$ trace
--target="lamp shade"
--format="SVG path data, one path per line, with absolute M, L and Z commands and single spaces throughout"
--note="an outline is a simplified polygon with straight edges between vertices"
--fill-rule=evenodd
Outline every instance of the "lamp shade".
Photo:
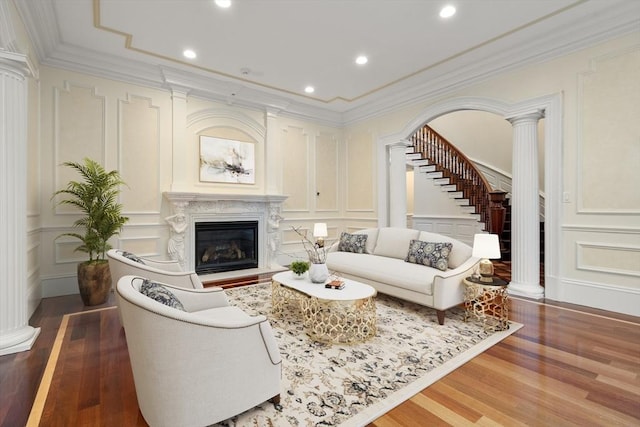
M 485 259 L 498 259 L 501 257 L 499 240 L 498 235 L 494 234 L 475 234 L 474 239 L 473 247 L 472 256 Z
M 328 235 L 327 228 L 327 224 L 325 223 L 315 223 L 314 225 L 313 236 L 316 237 L 327 237 Z

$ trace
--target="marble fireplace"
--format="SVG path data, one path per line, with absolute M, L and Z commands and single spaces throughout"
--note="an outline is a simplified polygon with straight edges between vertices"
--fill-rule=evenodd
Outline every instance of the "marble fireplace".
M 243 255 L 250 255 L 252 265 L 240 262 L 238 269 L 255 268 L 269 270 L 282 268 L 277 263 L 277 254 L 280 245 L 279 226 L 281 209 L 286 196 L 274 195 L 254 195 L 177 192 L 165 192 L 164 196 L 171 204 L 173 214 L 165 219 L 169 226 L 170 236 L 167 249 L 169 257 L 180 262 L 184 270 L 195 270 L 199 275 L 234 270 L 234 262 L 228 262 L 226 266 L 219 270 L 202 268 L 203 260 L 211 261 L 212 251 L 237 250 L 236 245 L 242 246 L 246 236 L 256 238 L 255 247 L 244 247 L 240 248 Z M 209 247 L 203 249 L 203 242 L 196 246 L 196 237 L 209 228 L 222 230 L 220 235 L 226 238 L 224 243 L 209 243 Z M 234 234 L 240 237 L 226 237 Z M 210 253 L 205 253 L 211 247 Z

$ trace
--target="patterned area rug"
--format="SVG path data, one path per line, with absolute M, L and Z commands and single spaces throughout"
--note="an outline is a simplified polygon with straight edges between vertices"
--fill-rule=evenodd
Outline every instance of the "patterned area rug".
M 299 312 L 293 310 L 284 314 L 282 318 L 271 318 L 271 284 L 261 284 L 226 290 L 231 302 L 251 314 L 264 314 L 269 318 L 283 358 L 280 406 L 267 402 L 216 426 L 363 426 L 390 410 L 520 328 L 521 324 L 511 322 L 508 331 L 485 333 L 481 324 L 473 321 L 463 322 L 463 309 L 448 310 L 444 326 L 438 325 L 435 310 L 380 294 L 376 297 L 377 313 L 377 335 L 365 343 L 353 345 L 330 345 L 311 340 L 305 333 Z

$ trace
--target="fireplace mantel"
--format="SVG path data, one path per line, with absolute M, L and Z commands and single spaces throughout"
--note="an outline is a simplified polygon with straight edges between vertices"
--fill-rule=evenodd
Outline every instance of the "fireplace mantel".
M 246 203 L 256 202 L 257 203 L 276 203 L 280 204 L 286 200 L 287 196 L 277 195 L 262 195 L 240 194 L 222 194 L 210 193 L 188 192 L 165 192 L 164 195 L 172 204 L 178 203 L 201 202 L 211 202 L 236 201 Z
M 258 221 L 259 257 L 259 268 L 270 269 L 278 268 L 276 261 L 276 255 L 280 245 L 279 226 L 282 204 L 287 197 L 279 195 L 222 194 L 187 192 L 165 192 L 164 197 L 172 204 L 173 214 L 165 219 L 169 225 L 170 237 L 168 244 L 168 252 L 170 257 L 178 261 L 185 270 L 195 270 L 195 223 L 200 222 L 233 221 Z

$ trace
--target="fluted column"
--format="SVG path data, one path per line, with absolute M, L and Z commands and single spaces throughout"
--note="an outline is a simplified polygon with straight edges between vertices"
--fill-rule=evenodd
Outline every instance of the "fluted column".
M 0 270 L 3 283 L 0 286 L 0 356 L 30 350 L 41 329 L 31 327 L 28 323 L 27 278 L 27 238 L 26 225 L 27 207 L 26 203 L 27 159 L 27 139 L 26 135 L 27 119 L 27 93 L 25 77 L 29 75 L 26 56 L 0 50 L 0 235 Z
M 512 277 L 508 288 L 510 293 L 533 298 L 543 298 L 544 290 L 540 285 L 540 254 L 539 189 L 537 126 L 538 122 L 544 115 L 541 111 L 530 113 L 508 118 L 513 127 L 513 171 L 511 208 L 512 244 Z
M 406 145 L 403 141 L 389 146 L 389 225 L 392 227 L 406 228 L 407 224 L 406 220 L 407 212 L 406 167 Z

